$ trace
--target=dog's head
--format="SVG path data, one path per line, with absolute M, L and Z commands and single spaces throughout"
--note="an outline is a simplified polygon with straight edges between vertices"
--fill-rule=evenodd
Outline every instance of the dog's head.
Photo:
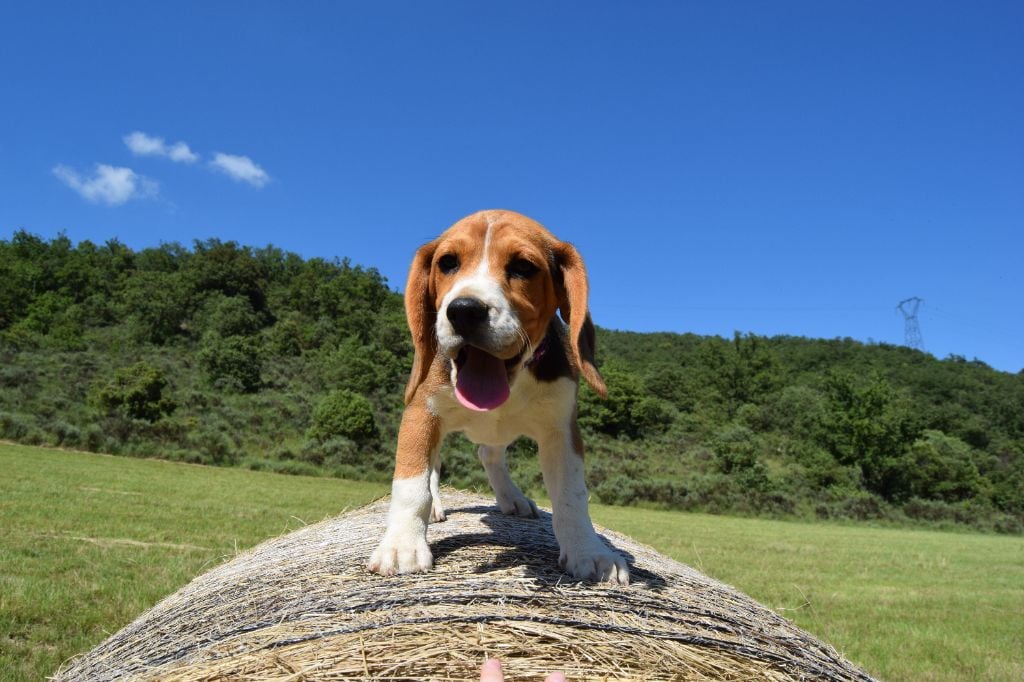
M 558 310 L 569 328 L 569 359 L 579 373 L 602 397 L 607 390 L 594 364 L 594 328 L 587 309 L 588 286 L 584 263 L 573 245 L 560 241 L 537 222 L 512 211 L 481 211 L 459 221 L 432 242 L 418 249 L 412 264 L 405 293 L 405 306 L 415 348 L 415 360 L 405 396 L 407 404 L 427 377 L 436 357 L 450 360 L 450 380 L 461 403 L 472 410 L 490 410 L 507 400 L 511 385 L 546 336 L 550 321 Z

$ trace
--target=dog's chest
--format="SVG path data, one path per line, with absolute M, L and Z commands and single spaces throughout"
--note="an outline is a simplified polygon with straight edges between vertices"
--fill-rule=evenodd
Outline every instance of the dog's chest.
M 443 433 L 462 432 L 472 441 L 478 444 L 501 446 L 509 443 L 521 435 L 525 435 L 536 440 L 553 430 L 564 430 L 573 417 L 576 398 L 576 382 L 566 377 L 550 381 L 539 381 L 529 373 L 525 373 L 517 378 L 508 401 L 499 408 L 485 412 L 477 412 L 460 405 L 454 396 L 451 386 L 445 386 L 429 400 L 431 411 L 441 420 Z

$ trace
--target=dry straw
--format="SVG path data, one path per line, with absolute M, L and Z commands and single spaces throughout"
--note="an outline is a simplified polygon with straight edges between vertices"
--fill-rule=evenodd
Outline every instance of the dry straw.
M 487 498 L 446 490 L 448 521 L 430 526 L 429 539 L 435 558 L 435 570 L 425 574 L 381 578 L 363 568 L 384 527 L 387 499 L 271 540 L 204 574 L 58 673 L 57 680 L 151 679 L 174 680 L 334 680 L 343 679 L 444 680 L 478 679 L 480 665 L 486 657 L 500 657 L 511 680 L 538 678 L 562 669 L 571 680 L 639 679 L 644 680 L 870 680 L 834 650 L 747 597 L 618 533 L 601 531 L 608 542 L 628 557 L 633 583 L 627 587 L 576 583 L 557 569 L 558 552 L 548 513 L 539 520 L 504 517 Z

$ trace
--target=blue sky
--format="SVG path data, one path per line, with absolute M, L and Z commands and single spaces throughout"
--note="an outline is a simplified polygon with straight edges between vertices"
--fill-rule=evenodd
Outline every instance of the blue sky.
M 0 239 L 21 228 L 50 238 L 62 230 L 74 240 L 117 238 L 135 248 L 212 236 L 258 246 L 270 243 L 306 256 L 344 256 L 377 268 L 401 289 L 412 251 L 463 215 L 482 208 L 510 208 L 529 214 L 581 248 L 591 273 L 593 318 L 605 327 L 731 335 L 733 331 L 903 342 L 903 321 L 894 306 L 911 295 L 926 299 L 918 315 L 926 348 L 940 358 L 955 352 L 1013 373 L 1024 367 L 1024 4 L 1017 2 L 713 2 L 617 3 L 343 2 L 57 3 L 5 1 L 0 8 Z

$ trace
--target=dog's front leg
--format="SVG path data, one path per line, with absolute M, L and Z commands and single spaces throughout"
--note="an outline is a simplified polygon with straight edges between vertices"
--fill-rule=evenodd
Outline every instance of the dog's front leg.
M 629 572 L 623 557 L 606 546 L 596 534 L 589 516 L 588 494 L 584 478 L 584 464 L 578 427 L 573 421 L 567 433 L 553 433 L 538 441 L 541 467 L 546 488 L 553 506 L 553 527 L 560 549 L 559 565 L 568 573 L 577 579 L 625 584 L 629 583 Z
M 386 530 L 380 543 L 371 556 L 367 565 L 370 570 L 384 575 L 428 571 L 432 565 L 432 555 L 426 540 L 426 529 L 432 506 L 431 476 L 433 459 L 440 457 L 438 451 L 441 439 L 440 424 L 422 402 L 414 402 L 407 407 L 403 415 L 399 433 L 391 500 Z

